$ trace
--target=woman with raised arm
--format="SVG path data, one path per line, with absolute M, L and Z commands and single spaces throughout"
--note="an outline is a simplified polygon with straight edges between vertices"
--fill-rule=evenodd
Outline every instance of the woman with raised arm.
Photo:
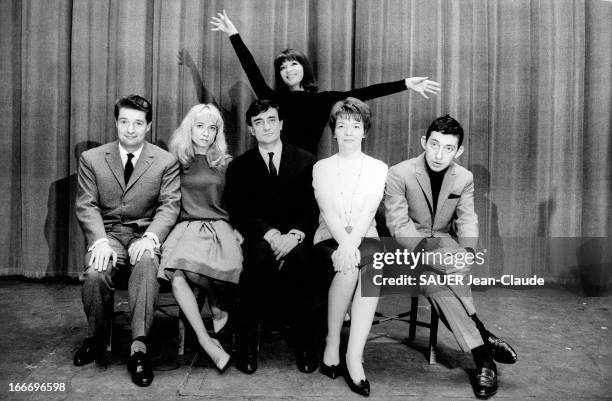
M 329 119 L 329 125 L 338 144 L 338 153 L 315 164 L 313 170 L 313 184 L 316 199 L 320 209 L 319 226 L 314 237 L 314 242 L 324 260 L 335 272 L 328 294 L 327 338 L 320 371 L 332 379 L 343 374 L 352 391 L 365 396 L 369 395 L 370 387 L 362 366 L 363 352 L 378 302 L 378 291 L 370 285 L 366 285 L 364 276 L 372 272 L 373 254 L 383 249 L 377 233 L 374 217 L 383 196 L 388 165 L 362 153 L 362 141 L 370 126 L 370 109 L 364 102 L 354 98 L 348 98 L 333 105 Z M 346 312 L 351 301 L 351 324 L 348 344 L 344 364 L 339 355 L 341 330 Z M 366 287 L 366 294 L 361 292 Z
M 284 123 L 281 137 L 284 142 L 292 144 L 315 154 L 332 106 L 337 101 L 350 97 L 367 100 L 411 89 L 428 99 L 427 93 L 436 94 L 441 90 L 439 84 L 424 77 L 414 77 L 392 82 L 378 84 L 343 92 L 337 91 L 319 92 L 310 63 L 304 54 L 292 49 L 286 49 L 276 56 L 274 63 L 276 90 L 272 89 L 265 81 L 251 54 L 225 11 L 211 18 L 212 30 L 225 32 L 229 37 L 241 64 L 257 97 L 261 99 L 275 99 L 283 109 Z M 308 110 L 310 116 L 304 119 L 304 110 Z
M 228 365 L 230 357 L 217 340 L 208 335 L 201 317 L 199 307 L 191 286 L 197 286 L 205 290 L 209 298 L 221 284 L 230 283 L 237 284 L 242 270 L 242 254 L 240 244 L 243 238 L 229 225 L 229 217 L 222 203 L 225 181 L 225 171 L 231 158 L 227 153 L 223 121 L 218 109 L 211 104 L 199 104 L 191 108 L 171 138 L 169 148 L 181 164 L 181 188 L 182 204 L 178 222 L 163 245 L 159 277 L 171 281 L 173 294 L 197 336 L 200 345 L 219 371 L 223 371 Z M 218 311 L 214 304 L 212 309 Z

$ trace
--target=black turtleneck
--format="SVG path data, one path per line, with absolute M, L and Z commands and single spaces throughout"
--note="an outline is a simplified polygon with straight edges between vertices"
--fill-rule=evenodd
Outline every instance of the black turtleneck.
M 441 187 L 445 174 L 448 169 L 448 167 L 441 171 L 437 172 L 433 171 L 429 166 L 426 160 L 424 160 L 427 172 L 430 179 L 432 193 L 433 209 L 433 214 L 434 218 L 437 208 L 438 199 Z

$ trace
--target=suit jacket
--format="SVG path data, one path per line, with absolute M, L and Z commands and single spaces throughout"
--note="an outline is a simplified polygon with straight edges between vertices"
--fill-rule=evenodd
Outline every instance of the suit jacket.
M 384 199 L 387 225 L 393 237 L 403 239 L 402 242 L 410 244 L 407 248 L 413 250 L 423 237 L 457 237 L 461 247 L 476 248 L 478 240 L 478 219 L 474 209 L 473 192 L 474 194 L 473 176 L 471 172 L 453 161 L 449 166 L 441 186 L 434 218 L 431 184 L 425 165 L 425 154 L 421 153 L 418 157 L 404 161 L 390 168 L 388 173 Z
M 83 152 L 80 158 L 78 174 L 78 188 L 76 202 L 76 214 L 89 245 L 106 235 L 106 231 L 114 224 L 119 223 L 133 225 L 140 231 L 149 231 L 155 233 L 160 241 L 164 240 L 170 230 L 174 225 L 180 210 L 180 191 L 179 164 L 174 156 L 158 147 L 146 142 L 127 185 L 124 182 L 124 170 L 121 160 L 117 141 Z
M 225 199 L 232 225 L 247 238 L 261 238 L 271 229 L 277 229 L 283 233 L 295 228 L 306 234 L 306 240 L 311 241 L 317 222 L 318 210 L 312 185 L 312 168 L 316 160 L 312 154 L 291 145 L 283 143 L 279 168 L 279 175 L 275 178 L 270 176 L 267 165 L 256 146 L 235 159 L 229 164 L 226 175 Z

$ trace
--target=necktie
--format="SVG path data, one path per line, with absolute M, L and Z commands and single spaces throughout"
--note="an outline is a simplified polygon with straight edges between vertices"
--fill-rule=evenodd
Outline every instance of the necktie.
M 269 163 L 268 163 L 270 175 L 273 177 L 277 177 L 278 175 L 276 168 L 273 162 L 273 158 L 274 152 L 270 152 L 268 153 L 269 159 Z
M 132 153 L 128 153 L 127 156 L 128 157 L 124 170 L 124 179 L 126 186 L 128 183 L 130 178 L 133 171 L 134 167 L 132 163 L 132 159 L 134 156 Z

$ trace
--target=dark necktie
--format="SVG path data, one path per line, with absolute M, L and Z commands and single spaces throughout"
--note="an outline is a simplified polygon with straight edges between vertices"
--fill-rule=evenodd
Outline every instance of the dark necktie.
M 268 153 L 269 159 L 269 164 L 268 162 L 269 170 L 269 171 L 272 177 L 277 177 L 278 175 L 276 168 L 273 162 L 273 160 L 274 152 L 270 152 Z
M 124 179 L 126 186 L 128 183 L 130 178 L 133 171 L 134 167 L 132 163 L 132 158 L 135 156 L 131 153 L 128 153 L 127 156 L 128 157 L 124 170 Z

